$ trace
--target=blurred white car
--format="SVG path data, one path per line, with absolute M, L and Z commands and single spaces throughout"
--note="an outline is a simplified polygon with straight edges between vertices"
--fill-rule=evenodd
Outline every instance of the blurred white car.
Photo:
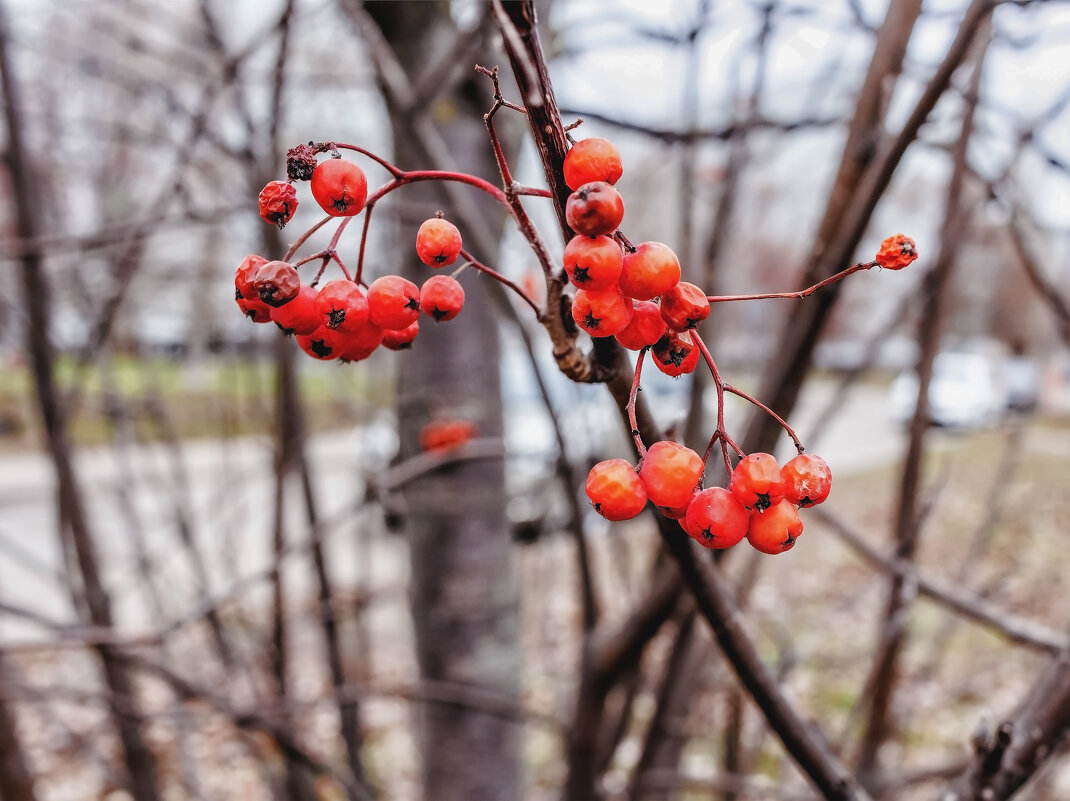
M 931 424 L 958 429 L 973 429 L 991 426 L 999 422 L 1008 406 L 1007 390 L 995 363 L 981 354 L 958 352 L 944 352 L 936 355 L 928 393 L 928 417 Z M 907 425 L 913 418 L 918 396 L 918 377 L 914 371 L 900 373 L 892 384 L 890 399 L 892 418 L 898 423 Z

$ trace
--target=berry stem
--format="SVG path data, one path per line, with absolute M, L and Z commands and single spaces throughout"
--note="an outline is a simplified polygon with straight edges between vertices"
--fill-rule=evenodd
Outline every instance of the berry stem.
M 300 248 L 304 245 L 311 236 L 330 221 L 334 218 L 328 214 L 326 217 L 311 227 L 295 240 L 281 260 L 289 262 Z
M 858 263 L 803 290 L 788 292 L 721 296 L 711 295 L 707 296 L 708 302 L 715 303 L 748 300 L 781 299 L 800 299 L 808 296 L 842 279 L 855 272 L 869 269 L 878 265 L 876 261 Z
M 378 155 L 360 146 L 356 145 L 341 143 L 319 143 L 313 146 L 322 153 L 331 150 L 344 149 L 360 153 L 375 161 L 390 173 L 395 179 L 404 174 L 404 171 Z
M 717 397 L 717 421 L 715 430 L 703 459 L 704 465 L 708 459 L 714 443 L 719 440 L 727 475 L 731 476 L 732 468 L 728 450 L 730 446 L 740 458 L 745 455 L 743 451 L 728 434 L 725 426 L 724 415 L 724 394 L 726 385 L 710 352 L 696 330 L 692 329 L 690 333 L 692 340 L 698 348 L 711 372 Z
M 638 390 L 640 390 L 640 378 L 645 357 L 649 349 L 649 345 L 641 349 L 638 353 L 632 384 L 626 408 L 632 437 L 640 460 L 646 455 L 646 448 L 643 443 L 637 422 L 636 407 Z
M 798 452 L 803 453 L 805 449 L 793 429 L 788 425 L 786 421 L 766 405 L 747 393 L 729 384 L 724 384 L 725 391 L 729 392 L 751 403 L 772 417 L 784 430 L 792 440 Z
M 459 253 L 466 259 L 467 263 L 461 267 L 469 266 L 490 276 L 519 295 L 535 312 L 537 316 L 541 316 L 541 310 L 535 301 L 525 293 L 523 289 L 517 284 L 486 265 L 476 260 L 472 255 L 462 248 Z

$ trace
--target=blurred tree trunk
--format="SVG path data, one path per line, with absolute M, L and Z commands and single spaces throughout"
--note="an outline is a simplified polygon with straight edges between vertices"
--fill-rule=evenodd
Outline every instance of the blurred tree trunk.
M 11 692 L 10 700 L 14 701 L 13 683 L 5 662 L 4 654 L 0 650 L 0 801 L 36 801 L 33 778 L 18 738 L 13 706 L 8 704 L 9 698 L 8 693 Z
M 411 481 L 404 489 L 411 554 L 411 605 L 421 679 L 479 686 L 507 696 L 517 695 L 519 666 L 517 606 L 505 505 L 504 462 L 498 457 L 454 463 Z M 419 431 L 428 421 L 458 419 L 476 423 L 481 437 L 502 436 L 498 328 L 479 276 L 470 272 L 463 279 L 467 298 L 463 313 L 449 324 L 437 325 L 425 316 L 412 351 L 401 356 L 398 404 L 402 459 L 419 451 Z M 424 703 L 417 723 L 423 763 L 424 796 L 439 801 L 505 801 L 519 797 L 518 730 L 515 723 L 475 709 Z M 498 173 L 482 122 L 491 100 L 490 85 L 466 64 L 461 82 L 420 108 L 402 109 L 387 91 L 395 144 L 395 162 L 403 168 L 434 167 L 419 140 L 416 125 L 432 116 L 457 169 L 493 178 Z M 445 3 L 366 2 L 365 6 L 412 82 L 454 44 L 458 35 Z M 397 272 L 404 265 L 417 265 L 413 242 L 419 222 L 441 208 L 452 216 L 440 186 L 406 189 L 405 202 L 424 200 L 419 219 L 402 219 L 396 258 L 386 269 Z M 481 207 L 487 221 L 502 220 L 502 213 L 493 202 Z M 407 276 L 419 284 L 429 276 L 430 269 L 420 265 Z M 469 242 L 477 258 L 495 264 L 498 252 L 481 252 Z

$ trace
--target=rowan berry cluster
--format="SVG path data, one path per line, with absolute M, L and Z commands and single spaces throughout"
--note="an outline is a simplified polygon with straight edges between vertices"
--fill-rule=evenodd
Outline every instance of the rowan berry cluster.
M 366 285 L 359 274 L 353 279 L 334 249 L 340 230 L 329 248 L 299 261 L 269 260 L 256 255 L 247 255 L 235 272 L 235 297 L 241 311 L 256 323 L 275 322 L 286 335 L 295 335 L 299 347 L 313 359 L 355 361 L 365 359 L 380 346 L 397 351 L 409 347 L 418 334 L 421 312 L 439 323 L 458 316 L 464 304 L 464 289 L 454 275 L 433 275 L 420 286 L 397 274 L 382 275 Z M 270 181 L 259 194 L 260 217 L 282 228 L 292 218 L 299 204 L 293 180 L 307 179 L 315 202 L 331 217 L 351 218 L 363 212 L 368 198 L 367 178 L 360 166 L 336 156 L 316 164 L 316 151 L 308 145 L 291 150 L 288 171 L 291 181 Z M 425 264 L 438 269 L 455 263 L 463 246 L 459 230 L 440 215 L 423 222 L 416 235 L 416 253 Z M 321 260 L 320 272 L 310 283 L 303 283 L 297 270 L 301 265 Z M 340 266 L 345 277 L 318 285 L 319 278 L 331 260 Z
M 710 297 L 698 286 L 681 280 L 681 264 L 671 248 L 656 241 L 633 246 L 616 230 L 624 215 L 624 203 L 613 185 L 624 174 L 619 152 L 607 140 L 594 138 L 580 141 L 571 148 L 564 162 L 564 177 L 572 192 L 566 204 L 566 220 L 576 233 L 565 249 L 563 270 L 576 289 L 571 306 L 574 323 L 594 337 L 613 337 L 625 348 L 639 352 L 632 394 L 633 434 L 640 457 L 638 467 L 623 459 L 604 460 L 592 467 L 584 488 L 596 511 L 610 521 L 635 518 L 650 502 L 665 516 L 678 520 L 686 532 L 703 546 L 715 549 L 731 548 L 745 537 L 757 550 L 774 555 L 792 548 L 804 528 L 797 509 L 822 503 L 831 490 L 831 470 L 821 457 L 805 453 L 793 431 L 778 417 L 800 452 L 782 468 L 770 453 L 744 454 L 724 429 L 723 411 L 705 457 L 678 443 L 662 440 L 645 449 L 634 423 L 634 406 L 643 356 L 649 350 L 659 370 L 674 377 L 694 371 L 704 356 L 713 374 L 720 404 L 725 391 L 734 392 L 773 414 L 759 402 L 723 381 L 694 328 L 711 314 L 711 301 L 746 299 L 741 297 Z M 917 258 L 913 240 L 900 234 L 884 241 L 874 262 L 856 266 L 806 291 L 752 297 L 803 296 L 854 271 L 876 265 L 899 270 Z M 710 452 L 719 440 L 729 476 L 728 487 L 702 488 L 703 476 Z M 733 469 L 728 448 L 734 449 L 739 460 Z
M 588 138 L 573 144 L 564 159 L 563 176 L 570 191 L 563 214 L 574 235 L 564 248 L 563 273 L 555 266 L 520 200 L 526 197 L 554 197 L 550 190 L 522 186 L 514 181 L 494 128 L 494 115 L 502 108 L 524 111 L 502 98 L 496 70 L 476 69 L 494 82 L 495 104 L 484 118 L 501 175 L 501 187 L 473 175 L 433 170 L 404 171 L 359 146 L 328 143 L 300 145 L 288 151 L 287 181 L 271 181 L 260 194 L 260 214 L 267 223 L 284 226 L 299 206 L 295 181 L 309 181 L 313 197 L 328 217 L 301 236 L 281 261 L 248 255 L 235 273 L 236 299 L 241 310 L 255 322 L 275 322 L 315 359 L 361 360 L 381 345 L 393 349 L 407 348 L 418 334 L 421 312 L 439 322 L 453 319 L 463 308 L 464 292 L 456 276 L 468 267 L 493 278 L 517 294 L 545 322 L 554 318 L 522 288 L 465 252 L 459 230 L 439 214 L 423 222 L 415 236 L 416 254 L 428 267 L 441 268 L 465 260 L 451 275 L 433 274 L 420 287 L 399 275 L 383 275 L 366 285 L 362 271 L 368 228 L 376 202 L 390 192 L 420 181 L 453 181 L 486 192 L 510 214 L 540 260 L 549 289 L 561 290 L 566 280 L 576 289 L 560 312 L 593 338 L 614 338 L 624 348 L 637 352 L 628 411 L 639 462 L 612 459 L 595 464 L 586 481 L 586 492 L 598 513 L 612 522 L 633 518 L 650 503 L 666 517 L 677 519 L 688 534 L 707 548 L 728 548 L 746 539 L 765 554 L 791 549 L 804 528 L 797 510 L 823 502 L 831 489 L 831 470 L 822 458 L 807 453 L 789 425 L 758 400 L 724 380 L 696 328 L 711 312 L 712 304 L 731 301 L 805 297 L 855 272 L 878 266 L 898 271 L 918 258 L 913 240 L 901 234 L 885 239 L 874 261 L 853 265 L 802 291 L 716 297 L 683 280 L 680 262 L 671 247 L 659 242 L 631 243 L 620 230 L 625 204 L 615 185 L 624 172 L 620 152 L 606 139 Z M 636 424 L 636 400 L 647 353 L 661 371 L 673 377 L 692 372 L 704 361 L 712 376 L 718 403 L 716 427 L 704 456 L 676 442 L 662 440 L 645 447 Z M 792 440 L 800 454 L 781 467 L 769 453 L 743 453 L 724 426 L 724 394 L 736 394 L 775 418 Z M 442 451 L 460 447 L 477 435 L 478 427 L 466 421 L 430 421 L 420 435 L 424 450 Z M 364 224 L 356 266 L 352 275 L 336 249 L 347 223 L 363 212 Z M 355 151 L 379 163 L 391 176 L 389 181 L 370 195 L 363 169 L 340 157 L 339 149 Z M 311 234 L 334 217 L 341 220 L 327 248 L 293 261 Z M 729 479 L 726 487 L 703 488 L 704 472 L 717 445 Z M 318 260 L 319 272 L 307 284 L 299 277 L 298 268 Z M 327 267 L 334 263 L 344 277 L 317 285 Z M 591 380 L 591 371 L 575 373 L 576 380 Z M 574 340 L 578 330 L 565 331 Z

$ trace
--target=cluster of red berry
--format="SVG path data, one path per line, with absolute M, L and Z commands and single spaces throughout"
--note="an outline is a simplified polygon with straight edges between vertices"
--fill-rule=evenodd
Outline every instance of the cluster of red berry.
M 364 360 L 381 345 L 392 350 L 407 349 L 418 334 L 421 311 L 437 322 L 449 321 L 462 311 L 465 290 L 453 275 L 433 275 L 420 286 L 396 274 L 382 275 L 367 285 L 351 279 L 342 264 L 346 277 L 326 282 L 321 287 L 301 281 L 296 268 L 310 260 L 323 259 L 323 266 L 338 256 L 331 250 L 293 264 L 252 255 L 246 257 L 235 272 L 235 297 L 241 311 L 256 323 L 274 322 L 288 335 L 295 335 L 301 350 L 316 359 Z M 314 153 L 290 160 L 290 180 L 309 179 L 314 200 L 332 217 L 352 217 L 363 211 L 367 198 L 367 180 L 361 167 L 340 158 L 330 158 L 316 165 Z M 424 222 L 416 235 L 416 251 L 422 261 L 433 268 L 454 264 L 463 247 L 460 233 L 454 225 L 438 216 Z M 259 195 L 260 215 L 265 221 L 282 227 L 291 219 L 299 204 L 293 182 L 272 180 Z
M 690 536 L 707 548 L 729 548 L 745 538 L 765 554 L 791 549 L 804 528 L 797 509 L 823 502 L 831 489 L 831 470 L 822 458 L 807 453 L 787 423 L 759 401 L 724 381 L 695 327 L 710 315 L 712 302 L 777 298 L 802 298 L 855 272 L 877 266 L 898 271 L 918 258 L 914 242 L 902 234 L 886 238 L 873 262 L 856 264 L 803 291 L 754 295 L 708 296 L 700 287 L 681 280 L 681 264 L 671 248 L 657 241 L 634 245 L 619 231 L 625 204 L 614 185 L 624 173 L 619 151 L 606 139 L 590 138 L 575 143 L 564 158 L 563 174 L 570 191 L 564 214 L 575 235 L 564 248 L 564 273 L 575 289 L 570 303 L 575 325 L 594 337 L 614 337 L 623 347 L 638 352 L 629 409 L 639 464 L 613 458 L 593 466 L 585 486 L 596 511 L 612 522 L 636 517 L 650 501 L 666 517 L 677 519 Z M 383 195 L 415 181 L 461 181 L 493 196 L 516 220 L 541 258 L 548 281 L 561 281 L 518 200 L 520 195 L 551 197 L 550 191 L 517 186 L 496 146 L 504 190 L 474 176 L 442 171 L 405 172 L 355 144 L 310 143 L 290 149 L 287 165 L 288 181 L 271 181 L 259 195 L 262 219 L 283 227 L 299 205 L 293 181 L 310 180 L 313 197 L 329 217 L 342 218 L 328 248 L 293 262 L 288 261 L 321 223 L 299 238 L 283 261 L 247 256 L 235 273 L 236 297 L 241 310 L 256 322 L 274 321 L 287 333 L 296 334 L 300 347 L 316 359 L 363 360 L 379 346 L 402 350 L 417 336 L 421 311 L 440 322 L 454 318 L 463 307 L 464 293 L 455 275 L 470 266 L 516 291 L 542 318 L 543 312 L 524 290 L 465 252 L 458 228 L 438 215 L 422 223 L 416 237 L 417 255 L 435 269 L 466 259 L 454 275 L 433 275 L 420 287 L 399 275 L 384 275 L 365 285 L 362 279 L 363 254 L 371 211 Z M 718 398 L 718 423 L 705 456 L 673 441 L 659 441 L 645 448 L 635 422 L 635 400 L 647 351 L 662 372 L 675 377 L 695 370 L 702 358 L 711 371 Z M 774 417 L 793 440 L 800 454 L 781 467 L 769 453 L 744 453 L 724 427 L 723 394 L 740 395 Z M 421 434 L 421 446 L 430 452 L 459 447 L 479 433 L 476 425 L 462 421 L 429 422 Z M 364 210 L 365 216 L 358 261 L 352 278 L 335 247 L 347 223 Z M 364 171 L 338 156 L 338 149 L 355 150 L 380 163 L 392 179 L 369 197 Z M 706 462 L 718 442 L 730 480 L 726 487 L 702 488 Z M 321 260 L 320 271 L 310 283 L 301 282 L 298 267 Z M 345 276 L 315 288 L 324 270 L 333 261 Z M 334 157 L 319 162 L 318 155 L 329 150 Z M 486 120 L 496 143 L 491 113 Z
M 659 242 L 645 242 L 633 247 L 616 231 L 625 213 L 622 198 L 613 186 L 623 173 L 620 154 L 609 141 L 593 137 L 574 144 L 564 160 L 564 178 L 572 192 L 566 204 L 566 220 L 577 234 L 565 247 L 564 268 L 570 282 L 577 288 L 571 307 L 575 324 L 595 337 L 613 336 L 625 348 L 638 351 L 651 346 L 657 368 L 674 377 L 695 370 L 700 356 L 688 332 L 709 315 L 711 306 L 704 292 L 696 285 L 681 281 L 681 263 L 671 248 Z
M 624 459 L 611 459 L 596 464 L 590 472 L 586 484 L 586 491 L 596 510 L 608 520 L 617 521 L 636 517 L 649 501 L 668 517 L 676 519 L 691 537 L 707 548 L 722 549 L 733 547 L 746 537 L 752 546 L 763 553 L 776 554 L 791 549 L 804 529 L 797 509 L 817 505 L 827 498 L 831 489 L 831 469 L 821 457 L 806 453 L 800 454 L 781 467 L 770 453 L 753 453 L 741 459 L 733 470 L 728 487 L 701 488 L 705 462 L 695 451 L 672 441 L 658 441 L 647 450 L 638 469 Z

